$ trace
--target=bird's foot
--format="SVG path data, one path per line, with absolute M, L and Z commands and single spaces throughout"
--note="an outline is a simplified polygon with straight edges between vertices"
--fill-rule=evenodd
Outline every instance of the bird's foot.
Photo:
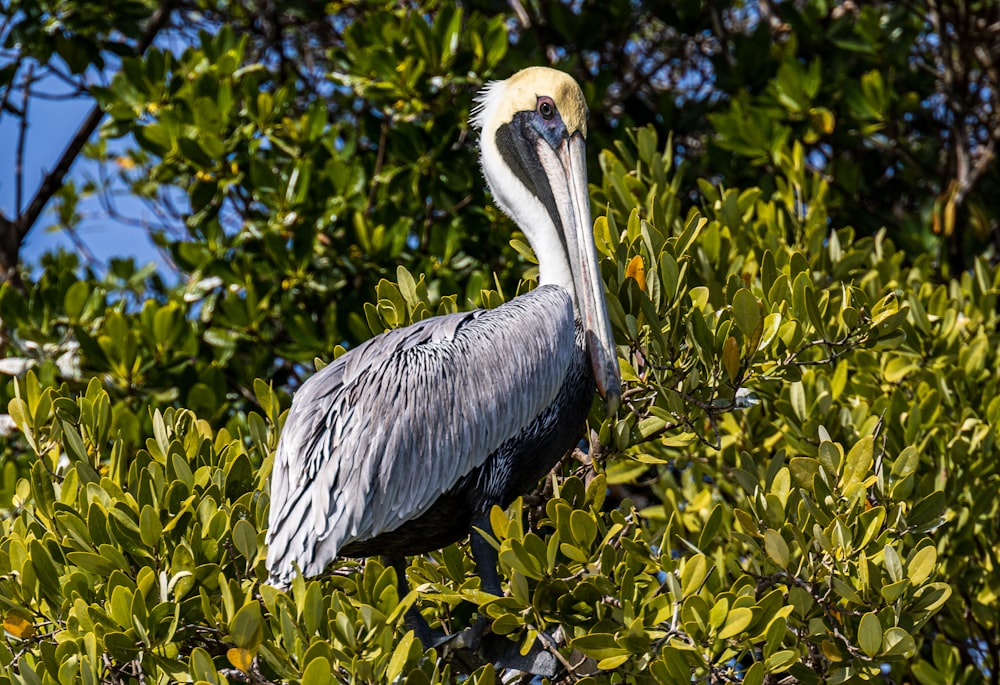
M 486 663 L 492 663 L 499 669 L 508 669 L 551 678 L 557 673 L 559 664 L 554 654 L 537 641 L 526 654 L 521 654 L 520 645 L 504 636 L 488 632 L 489 622 L 481 616 L 472 627 L 455 634 L 446 637 L 435 646 L 440 646 L 462 666 L 473 670 Z M 548 638 L 549 644 L 555 644 L 552 639 Z
M 444 644 L 448 643 L 453 636 L 447 634 L 442 631 L 432 629 L 416 608 L 412 606 L 405 616 L 405 623 L 408 629 L 412 630 L 426 651 L 432 648 L 437 648 Z
M 480 652 L 491 662 L 499 668 L 516 670 L 535 675 L 551 678 L 555 676 L 558 670 L 559 664 L 554 654 L 537 641 L 533 644 L 527 654 L 522 654 L 519 644 L 503 636 L 490 633 L 483 636 Z
M 432 645 L 435 647 L 446 646 L 453 651 L 462 650 L 478 651 L 484 634 L 489 625 L 489 621 L 484 616 L 479 616 L 472 626 L 457 633 L 442 636 L 442 638 Z

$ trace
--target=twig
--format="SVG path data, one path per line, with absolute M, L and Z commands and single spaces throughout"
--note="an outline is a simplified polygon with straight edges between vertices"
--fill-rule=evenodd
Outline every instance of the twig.
M 76 250 L 83 258 L 85 263 L 90 267 L 96 267 L 103 270 L 106 270 L 106 265 L 100 260 L 96 256 L 83 239 L 80 237 L 79 232 L 75 226 L 66 224 L 63 229 Z
M 569 673 L 575 673 L 575 669 L 563 655 L 558 651 L 558 640 L 554 637 L 550 639 L 549 635 L 535 626 L 531 625 L 526 625 L 527 628 L 536 630 L 537 634 L 537 638 L 545 650 L 550 652 L 563 666 Z

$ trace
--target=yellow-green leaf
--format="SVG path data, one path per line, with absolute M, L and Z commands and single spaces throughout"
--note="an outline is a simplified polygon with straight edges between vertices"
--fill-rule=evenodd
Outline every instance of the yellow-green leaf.
M 598 668 L 601 670 L 612 670 L 616 668 L 626 661 L 630 657 L 627 654 L 618 656 L 606 658 L 598 662 Z
M 386 670 L 386 680 L 389 682 L 394 682 L 401 672 L 407 661 L 414 638 L 414 632 L 411 630 L 406 633 L 400 641 L 393 652 Z
M 891 473 L 894 478 L 901 479 L 911 474 L 915 473 L 919 465 L 919 454 L 915 447 L 911 445 L 902 450 L 892 466 Z
M 737 636 L 741 633 L 749 626 L 753 619 L 753 614 L 750 608 L 741 607 L 732 610 L 727 617 L 725 625 L 719 632 L 718 637 L 721 639 L 726 639 Z
M 765 674 L 764 664 L 761 662 L 755 662 L 746 671 L 742 680 L 743 685 L 762 685 Z
M 685 598 L 697 591 L 700 587 L 707 574 L 707 562 L 704 555 L 699 554 L 688 559 L 681 572 L 681 580 L 682 594 Z

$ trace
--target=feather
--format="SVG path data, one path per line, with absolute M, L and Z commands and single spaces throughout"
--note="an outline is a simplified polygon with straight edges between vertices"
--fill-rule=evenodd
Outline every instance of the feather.
M 374 538 L 422 515 L 446 492 L 493 454 L 504 442 L 529 427 L 558 396 L 576 350 L 574 312 L 570 295 L 558 286 L 543 286 L 494 309 L 437 317 L 382 334 L 340 357 L 308 380 L 296 394 L 279 442 L 272 475 L 267 564 L 275 584 L 286 585 L 297 567 L 306 575 L 319 574 L 350 542 Z

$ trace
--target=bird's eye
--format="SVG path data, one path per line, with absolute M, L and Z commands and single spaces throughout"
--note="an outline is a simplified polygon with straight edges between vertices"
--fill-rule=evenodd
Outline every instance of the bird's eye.
M 545 120 L 551 120 L 555 115 L 555 108 L 553 103 L 547 99 L 541 99 L 538 104 L 537 110 Z

